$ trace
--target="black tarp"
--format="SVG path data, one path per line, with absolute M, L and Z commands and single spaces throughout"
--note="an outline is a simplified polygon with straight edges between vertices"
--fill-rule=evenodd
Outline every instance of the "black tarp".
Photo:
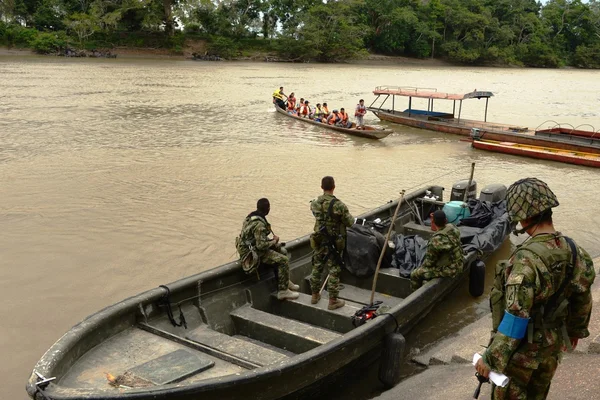
M 347 230 L 347 242 L 346 251 L 344 255 L 345 267 L 349 272 L 358 277 L 367 277 L 374 274 L 381 250 L 385 243 L 385 238 L 382 234 L 368 226 L 358 225 L 356 224 Z M 391 267 L 393 252 L 386 246 L 389 250 L 386 253 L 382 262 L 381 268 L 387 268 Z
M 393 258 L 391 266 L 400 270 L 400 276 L 409 277 L 411 272 L 416 266 L 422 263 L 425 253 L 428 241 L 417 235 L 411 235 L 405 236 L 401 234 L 394 235 L 393 241 L 395 246 Z

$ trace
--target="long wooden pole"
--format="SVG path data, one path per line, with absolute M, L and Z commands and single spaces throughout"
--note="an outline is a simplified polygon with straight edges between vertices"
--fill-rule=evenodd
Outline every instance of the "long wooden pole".
M 373 305 L 376 286 L 379 272 L 384 255 L 388 245 L 389 238 L 394 227 L 395 221 L 405 194 L 405 190 L 402 190 L 399 200 L 391 221 L 390 226 L 387 233 L 377 265 L 374 277 L 373 282 L 370 300 L 370 305 Z
M 470 178 L 469 178 L 467 187 L 463 197 L 463 202 L 466 203 L 471 184 L 472 184 L 473 177 L 474 175 L 475 164 L 474 161 L 471 165 L 471 167 Z

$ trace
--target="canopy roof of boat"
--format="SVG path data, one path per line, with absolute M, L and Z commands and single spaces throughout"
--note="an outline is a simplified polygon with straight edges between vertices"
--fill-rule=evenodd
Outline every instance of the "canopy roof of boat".
M 456 94 L 439 92 L 434 88 L 400 87 L 402 86 L 377 86 L 373 92 L 376 95 L 397 95 L 411 97 L 415 97 L 433 99 L 462 100 L 475 98 L 479 99 L 492 97 L 494 93 L 487 91 L 479 91 L 475 90 L 465 94 Z

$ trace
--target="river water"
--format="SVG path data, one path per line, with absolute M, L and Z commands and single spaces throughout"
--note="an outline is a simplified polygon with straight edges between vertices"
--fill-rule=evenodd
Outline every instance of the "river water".
M 600 254 L 600 239 L 594 234 L 600 225 L 598 171 L 589 168 L 476 151 L 457 137 L 391 125 L 396 133 L 378 142 L 346 136 L 285 118 L 272 110 L 271 93 L 280 86 L 312 101 L 352 110 L 360 97 L 370 104 L 375 85 L 438 87 L 442 91 L 490 90 L 497 95 L 490 100 L 488 121 L 535 127 L 547 120 L 575 125 L 590 124 L 600 129 L 600 78 L 598 71 L 398 66 L 231 63 L 207 63 L 165 60 L 88 60 L 28 57 L 0 57 L 0 300 L 0 353 L 1 399 L 25 399 L 24 384 L 35 362 L 52 343 L 82 318 L 121 299 L 232 260 L 235 256 L 234 241 L 243 219 L 261 196 L 269 197 L 273 208 L 269 217 L 276 233 L 285 241 L 310 232 L 313 222 L 307 202 L 320 194 L 320 177 L 333 174 L 337 184 L 336 193 L 356 215 L 397 197 L 400 190 L 419 187 L 431 181 L 449 189 L 454 181 L 468 177 L 470 162 L 476 162 L 475 178 L 480 188 L 489 183 L 509 183 L 531 175 L 547 181 L 562 202 L 555 214 L 556 225 L 595 255 Z M 421 335 L 410 343 L 419 348 L 482 313 L 485 298 L 474 302 L 466 297 L 464 287 L 455 292 L 456 306 L 446 305 L 419 326 Z M 485 103 L 475 100 L 463 103 L 463 117 L 482 119 Z M 453 107 L 435 102 L 438 111 Z M 370 114 L 366 122 L 376 124 L 378 120 Z M 510 244 L 503 248 L 503 255 L 510 253 Z

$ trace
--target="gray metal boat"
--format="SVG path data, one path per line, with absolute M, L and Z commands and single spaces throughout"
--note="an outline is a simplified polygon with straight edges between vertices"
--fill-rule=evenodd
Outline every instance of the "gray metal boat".
M 112 305 L 88 317 L 72 328 L 47 351 L 35 366 L 27 384 L 28 395 L 37 399 L 212 399 L 276 399 L 319 388 L 332 376 L 368 354 L 379 355 L 391 334 L 406 333 L 469 274 L 470 267 L 499 246 L 509 234 L 505 214 L 502 228 L 496 230 L 493 247 L 466 247 L 465 272 L 457 279 L 433 279 L 411 294 L 408 279 L 400 276 L 397 268 L 383 268 L 378 275 L 375 299 L 383 302 L 376 317 L 357 327 L 353 325 L 351 317 L 369 302 L 373 277 L 358 278 L 344 271 L 340 280 L 344 286 L 339 296 L 347 301 L 345 306 L 332 312 L 327 309 L 326 297 L 316 305 L 311 305 L 308 278 L 311 270 L 311 251 L 307 235 L 285 244 L 291 256 L 291 279 L 301 285 L 300 297 L 293 301 L 278 301 L 275 296 L 276 285 L 272 273 L 259 277 L 244 274 L 238 262 L 233 262 L 145 292 Z M 419 222 L 427 217 L 432 206 L 440 207 L 443 203 L 425 197 L 428 190 L 439 190 L 439 187 L 426 187 L 405 196 L 393 225 L 397 233 L 431 235 L 430 229 Z M 389 226 L 398 201 L 394 200 L 359 217 L 369 221 L 380 219 L 380 226 Z

